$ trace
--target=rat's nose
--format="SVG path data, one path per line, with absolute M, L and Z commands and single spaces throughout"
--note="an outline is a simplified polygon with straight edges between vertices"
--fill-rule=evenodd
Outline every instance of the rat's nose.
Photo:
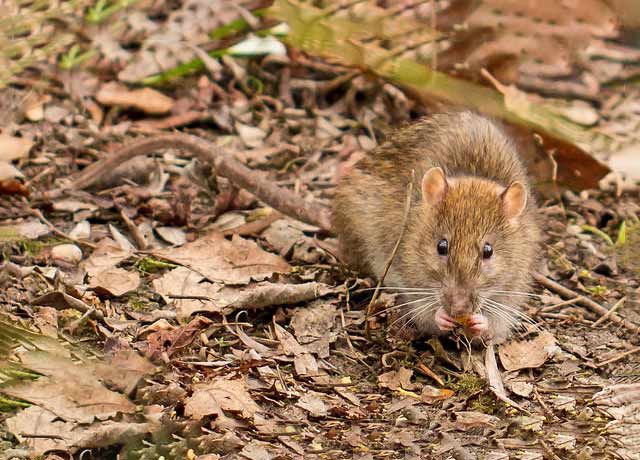
M 457 317 L 472 313 L 473 308 L 473 304 L 470 293 L 458 288 L 448 289 L 444 296 L 444 299 L 451 316 Z

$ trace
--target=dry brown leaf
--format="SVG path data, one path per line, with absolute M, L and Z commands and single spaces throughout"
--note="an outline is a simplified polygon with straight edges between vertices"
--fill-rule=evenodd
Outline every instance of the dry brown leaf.
M 119 73 L 118 78 L 123 81 L 136 82 L 154 74 L 160 73 L 197 58 L 199 54 L 194 50 L 198 45 L 209 43 L 211 39 L 208 34 L 212 31 L 241 17 L 237 7 L 249 3 L 245 0 L 188 0 L 181 4 L 180 8 L 171 12 L 164 26 L 155 30 L 144 41 L 140 50 L 132 58 L 127 66 Z M 145 16 L 143 21 L 136 19 L 137 25 L 130 21 L 131 26 L 135 26 L 146 35 L 148 30 L 156 24 L 147 25 L 150 21 Z
M 59 260 L 65 263 L 75 265 L 79 263 L 82 259 L 83 254 L 81 249 L 77 245 L 73 244 L 61 244 L 54 246 L 51 250 L 51 256 L 54 261 Z
M 328 410 L 327 406 L 321 397 L 320 393 L 309 391 L 299 398 L 298 402 L 295 404 L 299 407 L 309 412 L 313 416 L 318 417 L 322 417 L 327 415 Z
M 111 224 L 108 224 L 108 228 L 110 233 L 112 237 L 121 248 L 124 252 L 135 252 L 136 248 L 129 240 L 126 236 L 121 233 L 116 227 Z
M 419 387 L 410 381 L 413 374 L 412 370 L 402 367 L 397 371 L 390 371 L 378 376 L 378 385 L 381 387 L 396 390 L 402 389 L 407 390 L 413 390 Z
M 230 241 L 226 240 L 220 233 L 210 233 L 195 241 L 178 248 L 170 248 L 154 251 L 153 255 L 185 266 L 201 274 L 210 280 L 232 284 L 245 284 L 252 280 L 261 280 L 270 276 L 274 273 L 288 272 L 290 267 L 285 260 L 260 248 L 255 242 L 236 236 Z
M 114 416 L 119 412 L 132 414 L 135 410 L 135 405 L 121 394 L 111 391 L 101 384 L 86 363 L 75 363 L 68 359 L 43 352 L 26 352 L 20 357 L 26 367 L 45 375 L 34 381 L 21 382 L 3 388 L 3 392 L 13 397 L 20 398 L 53 412 L 59 417 L 66 421 L 72 421 L 80 423 L 92 423 L 94 419 L 103 420 Z
M 338 332 L 334 330 L 335 326 L 335 320 L 337 313 L 337 309 L 335 305 L 327 303 L 319 303 L 321 304 L 307 306 L 303 308 L 298 308 L 294 313 L 290 324 L 293 329 L 298 340 L 308 350 L 314 352 L 321 358 L 327 358 L 329 355 L 329 350 L 330 344 L 336 340 Z
M 519 396 L 527 398 L 533 391 L 534 387 L 532 383 L 520 381 L 510 381 L 506 383 L 510 391 Z
M 53 209 L 57 211 L 72 212 L 76 212 L 82 210 L 87 210 L 92 211 L 97 209 L 97 206 L 94 204 L 77 200 L 69 199 L 59 200 L 54 201 L 52 205 Z
M 298 376 L 307 377 L 317 376 L 320 375 L 317 361 L 314 356 L 310 353 L 305 353 L 303 354 L 294 356 L 294 367 L 295 371 Z
M 89 284 L 98 294 L 118 297 L 137 289 L 140 283 L 140 274 L 136 271 L 129 271 L 122 268 L 113 267 L 102 271 L 94 275 L 89 275 Z
M 495 353 L 495 348 L 493 343 L 490 343 L 488 347 L 485 350 L 484 363 L 477 363 L 483 366 L 483 371 L 489 384 L 489 387 L 496 397 L 502 401 L 518 409 L 523 412 L 528 413 L 526 410 L 509 398 L 504 387 L 502 376 L 498 368 Z
M 0 239 L 4 240 L 15 239 L 36 239 L 49 234 L 51 231 L 47 225 L 43 224 L 37 219 L 29 220 L 24 222 L 12 225 L 4 225 L 0 226 Z
M 279 305 L 294 305 L 302 302 L 306 302 L 335 292 L 337 290 L 331 286 L 322 283 L 312 282 L 296 284 L 272 283 L 266 282 L 254 283 L 242 288 L 224 287 L 216 296 L 219 303 L 227 311 L 243 309 L 254 310 Z
M 391 443 L 400 445 L 406 447 L 410 447 L 414 446 L 417 440 L 414 433 L 408 431 L 402 430 L 394 430 L 386 436 L 386 440 Z
M 119 350 L 105 362 L 98 362 L 93 366 L 93 370 L 96 376 L 110 388 L 114 388 L 120 391 L 124 394 L 129 394 L 137 385 L 143 377 L 154 372 L 157 368 L 146 358 L 140 355 L 134 350 L 126 348 L 119 349 Z
M 147 352 L 151 358 L 158 358 L 164 354 L 170 357 L 178 351 L 190 345 L 202 332 L 206 328 L 210 325 L 212 321 L 202 316 L 197 316 L 187 324 L 178 328 L 166 327 L 159 321 L 154 324 L 155 329 L 149 328 L 154 331 L 147 337 L 148 345 Z
M 120 246 L 112 240 L 108 238 L 104 238 L 98 242 L 98 244 L 96 248 L 88 259 L 81 263 L 81 267 L 91 276 L 96 276 L 101 272 L 115 267 L 120 263 L 127 259 L 132 255 L 131 252 L 122 250 Z
M 83 448 L 98 448 L 123 443 L 136 436 L 142 436 L 148 433 L 152 428 L 149 423 L 139 423 L 104 421 L 97 422 L 87 426 L 63 421 L 54 413 L 38 406 L 32 406 L 21 411 L 16 415 L 6 420 L 7 428 L 21 442 L 25 442 L 28 446 L 28 452 L 34 457 L 41 456 L 46 452 L 52 450 L 63 450 L 72 453 Z
M 272 247 L 283 257 L 288 257 L 296 243 L 304 238 L 304 233 L 300 230 L 291 225 L 289 221 L 285 219 L 280 219 L 270 224 L 268 228 L 261 233 L 261 234 Z
M 158 278 L 152 281 L 153 289 L 160 294 L 166 296 L 187 296 L 207 298 L 211 298 L 211 301 L 196 299 L 176 299 L 171 301 L 175 306 L 178 319 L 184 320 L 199 311 L 219 312 L 223 309 L 213 301 L 214 296 L 222 288 L 222 284 L 203 282 L 203 276 L 188 268 L 184 267 L 178 267 Z
M 428 404 L 432 404 L 438 401 L 450 398 L 455 394 L 452 390 L 434 387 L 429 385 L 425 385 L 422 389 L 420 399 L 424 402 Z
M 175 246 L 181 246 L 187 242 L 187 238 L 186 234 L 183 229 L 172 227 L 158 227 L 154 229 L 162 239 L 167 242 Z
M 640 403 L 640 383 L 633 383 L 629 384 L 622 384 L 614 385 L 604 388 L 593 396 L 593 402 L 599 406 L 612 407 L 621 406 L 631 404 Z
M 165 296 L 200 297 L 196 299 L 175 299 L 171 301 L 176 307 L 178 318 L 184 319 L 198 312 L 222 312 L 229 313 L 233 311 L 242 309 L 253 310 L 279 305 L 293 305 L 301 302 L 305 302 L 335 292 L 335 288 L 321 283 L 314 282 L 298 284 L 288 284 L 264 282 L 256 283 L 251 283 L 245 287 L 224 286 L 223 284 L 205 282 L 203 276 L 185 267 L 178 267 L 152 282 L 155 291 Z
M 506 370 L 511 371 L 528 368 L 537 368 L 541 366 L 557 351 L 557 347 L 555 339 L 551 333 L 543 330 L 535 339 L 519 341 L 514 340 L 501 344 L 499 348 L 499 354 L 502 365 Z
M 192 396 L 185 401 L 185 415 L 197 420 L 210 415 L 224 415 L 224 411 L 234 413 L 239 415 L 245 419 L 252 419 L 255 414 L 260 411 L 260 408 L 251 397 L 249 393 L 247 384 L 245 378 L 237 379 L 218 378 L 211 382 L 204 384 L 196 385 Z
M 132 107 L 146 113 L 155 115 L 169 113 L 173 107 L 174 103 L 173 99 L 151 88 L 146 88 L 130 90 L 125 86 L 114 82 L 109 82 L 102 86 L 96 95 L 97 101 L 104 105 L 113 106 Z
M 123 250 L 119 245 L 109 238 L 105 238 L 100 241 L 90 257 L 81 263 L 80 267 L 86 271 L 89 276 L 89 284 L 98 290 L 109 295 L 118 296 L 137 288 L 140 283 L 140 275 L 136 272 L 130 272 L 115 266 L 129 258 L 133 253 Z
M 13 160 L 22 159 L 27 157 L 29 152 L 35 143 L 28 139 L 12 136 L 5 134 L 0 134 L 0 162 L 9 162 Z
M 303 354 L 308 353 L 305 348 L 300 345 L 292 334 L 287 331 L 281 326 L 274 322 L 274 329 L 276 336 L 280 343 L 280 348 L 283 353 L 287 355 L 294 355 L 294 356 Z
M 249 443 L 241 450 L 240 454 L 241 456 L 250 460 L 272 460 L 276 457 L 270 451 L 274 449 L 269 449 L 271 446 L 267 443 L 262 441 L 254 440 Z
M 319 367 L 317 362 L 313 355 L 307 351 L 304 347 L 299 344 L 292 334 L 279 325 L 274 323 L 274 328 L 275 334 L 280 343 L 280 349 L 285 355 L 294 355 L 294 366 L 296 373 L 300 376 L 314 376 L 318 374 Z
M 496 427 L 500 421 L 499 418 L 485 413 L 474 411 L 461 411 L 455 412 L 456 418 L 455 425 L 457 430 L 464 431 L 478 427 Z

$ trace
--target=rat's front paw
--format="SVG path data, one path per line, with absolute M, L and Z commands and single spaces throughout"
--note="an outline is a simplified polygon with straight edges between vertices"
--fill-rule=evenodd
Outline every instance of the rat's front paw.
M 474 336 L 483 336 L 487 335 L 489 326 L 487 317 L 483 315 L 479 314 L 475 314 L 470 316 L 468 321 L 467 328 Z
M 451 331 L 455 326 L 455 322 L 453 318 L 441 307 L 435 312 L 435 320 L 436 324 L 441 331 Z

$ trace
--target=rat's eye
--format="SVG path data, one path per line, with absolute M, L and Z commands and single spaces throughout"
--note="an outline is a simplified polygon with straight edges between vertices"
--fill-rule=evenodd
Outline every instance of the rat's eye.
M 493 249 L 491 244 L 487 243 L 485 243 L 483 247 L 482 254 L 482 255 L 484 259 L 489 259 L 493 254 Z
M 445 239 L 441 239 L 437 244 L 437 251 L 439 255 L 444 256 L 448 254 L 449 249 L 449 245 L 447 240 Z

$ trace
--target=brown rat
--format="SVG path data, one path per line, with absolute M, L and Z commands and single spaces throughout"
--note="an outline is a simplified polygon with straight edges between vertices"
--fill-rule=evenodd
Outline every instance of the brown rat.
M 403 220 L 407 186 L 414 170 L 413 201 L 403 239 L 385 280 L 386 285 L 397 289 L 404 295 L 406 312 L 401 315 L 407 326 L 413 326 L 423 335 L 449 332 L 456 323 L 463 323 L 471 334 L 503 339 L 522 316 L 516 306 L 527 294 L 530 274 L 540 235 L 534 216 L 535 206 L 525 169 L 510 142 L 491 121 L 469 112 L 439 114 L 399 130 L 386 142 L 359 162 L 338 186 L 333 208 L 333 229 L 339 236 L 343 254 L 354 267 L 373 276 L 380 277 L 400 233 Z M 69 189 L 80 189 L 92 185 L 107 172 L 129 159 L 165 148 L 177 148 L 213 166 L 216 172 L 284 214 L 315 225 L 328 233 L 332 229 L 327 209 L 275 184 L 261 174 L 248 168 L 223 149 L 201 138 L 174 132 L 139 140 L 83 170 L 63 188 L 42 193 L 40 199 L 54 199 Z
M 540 237 L 535 215 L 536 207 L 525 168 L 511 142 L 493 122 L 471 112 L 465 111 L 438 114 L 396 131 L 381 145 L 360 161 L 339 181 L 333 208 L 333 227 L 340 240 L 342 254 L 352 266 L 379 279 L 397 241 L 405 215 L 405 203 L 409 180 L 413 180 L 413 195 L 404 235 L 384 283 L 400 292 L 404 305 L 400 317 L 404 327 L 412 327 L 420 335 L 445 334 L 461 323 L 471 335 L 503 341 L 524 316 L 517 307 L 526 298 Z

